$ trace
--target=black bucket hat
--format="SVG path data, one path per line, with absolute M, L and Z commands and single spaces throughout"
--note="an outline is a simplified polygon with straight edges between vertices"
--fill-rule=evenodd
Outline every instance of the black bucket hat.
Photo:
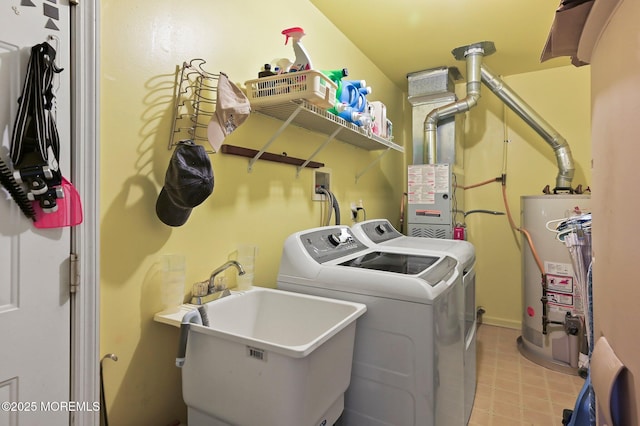
M 204 202 L 209 195 L 213 192 L 214 180 L 210 159 L 203 146 L 195 144 L 191 141 L 181 141 L 176 147 L 172 155 L 165 177 L 165 182 L 156 202 L 156 212 L 159 219 L 167 225 L 175 227 L 183 225 L 189 217 L 193 208 Z

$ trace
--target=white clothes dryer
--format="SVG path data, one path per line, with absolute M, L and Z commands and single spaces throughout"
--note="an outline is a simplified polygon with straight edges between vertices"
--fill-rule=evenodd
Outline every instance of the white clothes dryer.
M 467 241 L 446 239 L 428 238 L 405 236 L 395 229 L 387 219 L 374 219 L 354 224 L 351 228 L 354 235 L 371 248 L 376 247 L 383 250 L 392 248 L 409 253 L 451 256 L 457 260 L 462 279 L 464 291 L 464 353 L 463 357 L 465 424 L 469 421 L 475 397 L 476 383 L 476 331 L 475 272 L 475 247 Z
M 340 424 L 348 426 L 461 426 L 465 424 L 463 404 L 464 398 L 463 356 L 464 332 L 462 275 L 456 259 L 446 254 L 419 254 L 396 248 L 370 247 L 357 238 L 348 226 L 328 226 L 295 233 L 285 240 L 277 281 L 278 289 L 364 303 L 368 311 L 357 320 L 351 383 L 345 395 L 345 407 Z

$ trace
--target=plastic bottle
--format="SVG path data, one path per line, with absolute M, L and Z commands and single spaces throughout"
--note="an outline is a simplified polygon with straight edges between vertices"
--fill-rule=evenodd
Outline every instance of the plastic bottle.
M 307 52 L 300 41 L 305 34 L 303 29 L 299 27 L 292 27 L 282 31 L 282 34 L 286 36 L 285 43 L 286 46 L 290 37 L 293 41 L 293 47 L 295 55 L 295 59 L 293 64 L 289 69 L 290 72 L 308 70 L 313 68 L 311 60 Z
M 274 59 L 270 64 L 272 69 L 275 74 L 282 74 L 288 72 L 290 67 L 293 63 L 287 58 L 280 58 L 278 59 Z
M 269 63 L 265 64 L 264 63 L 264 68 L 258 73 L 258 77 L 260 78 L 265 77 L 276 75 L 276 73 L 272 72 L 271 69 L 271 64 L 267 64 Z
M 359 89 L 354 85 L 347 81 L 343 81 L 343 89 L 341 95 L 340 102 L 345 104 L 352 108 L 355 112 L 364 112 L 367 104 L 366 95 L 366 91 L 363 93 L 362 89 Z
M 344 82 L 352 85 L 359 89 L 367 87 L 366 86 L 366 81 L 364 80 L 345 80 Z
M 368 130 L 372 131 L 373 127 L 373 118 L 370 113 L 364 112 L 353 112 L 351 117 L 351 121 L 358 126 L 362 127 Z
M 338 116 L 349 122 L 351 122 L 359 126 L 371 129 L 373 125 L 373 118 L 369 110 L 366 96 L 371 93 L 371 88 L 366 85 L 366 80 L 342 80 L 342 89 L 334 108 Z
M 333 108 L 328 109 L 328 112 L 338 115 L 339 111 L 336 109 L 336 105 L 340 103 L 340 100 L 342 92 L 342 79 L 348 75 L 348 68 L 344 68 L 337 70 L 325 70 L 321 72 L 328 77 L 331 81 L 335 83 L 337 87 L 336 94 L 336 101 Z
M 342 78 L 348 76 L 348 69 L 346 68 L 341 68 L 343 69 L 335 70 L 326 70 L 320 71 L 324 74 L 340 88 L 341 86 Z

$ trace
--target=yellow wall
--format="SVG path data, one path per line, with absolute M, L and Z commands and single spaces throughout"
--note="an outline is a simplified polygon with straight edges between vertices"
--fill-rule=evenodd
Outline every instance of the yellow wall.
M 388 107 L 388 115 L 398 130 L 403 128 L 403 94 L 309 3 L 290 0 L 251 1 L 243 0 L 198 1 L 144 0 L 125 3 L 109 0 L 101 2 L 101 280 L 101 353 L 115 353 L 120 361 L 105 364 L 105 391 L 112 425 L 168 424 L 175 419 L 187 420 L 180 390 L 180 372 L 174 365 L 178 331 L 152 321 L 153 314 L 161 310 L 159 257 L 174 253 L 186 255 L 186 295 L 194 282 L 207 278 L 212 270 L 226 261 L 241 242 L 260 246 L 256 267 L 256 283 L 274 287 L 283 240 L 292 232 L 321 225 L 324 203 L 311 201 L 312 174 L 308 168 L 297 177 L 295 166 L 259 161 L 248 174 L 246 158 L 217 154 L 211 156 L 215 177 L 214 194 L 195 210 L 185 226 L 169 229 L 155 215 L 155 204 L 171 153 L 167 150 L 172 118 L 172 99 L 176 66 L 193 58 L 205 58 L 209 72 L 224 71 L 237 84 L 256 77 L 261 65 L 275 58 L 294 56 L 291 43 L 285 47 L 281 29 L 301 25 L 308 35 L 302 40 L 317 69 L 349 68 L 351 78 L 366 79 L 373 89 L 370 100 L 382 100 Z M 403 177 L 403 154 L 391 151 L 355 183 L 355 176 L 379 155 L 334 140 L 315 158 L 332 170 L 333 190 L 342 206 L 342 223 L 350 223 L 349 201 L 363 200 L 368 217 L 386 217 L 397 224 Z M 282 123 L 270 118 L 254 115 L 226 140 L 227 143 L 259 149 Z M 313 152 L 327 137 L 291 127 L 268 150 L 304 158 Z M 401 130 L 395 140 L 402 142 Z M 211 368 L 217 368 L 213 358 Z
M 503 103 L 483 84 L 481 98 L 477 106 L 468 113 L 465 158 L 465 185 L 471 185 L 502 175 L 504 140 L 509 140 L 507 148 L 507 199 L 514 221 L 520 226 L 520 196 L 541 195 L 544 186 L 554 187 L 558 169 L 553 149 L 521 119 L 510 110 L 506 109 L 506 132 L 504 128 L 505 107 Z M 571 148 L 576 168 L 573 187 L 581 183 L 585 189 L 591 182 L 591 162 L 589 67 L 563 67 L 543 71 L 504 77 L 504 81 L 543 118 L 566 139 Z M 484 214 L 470 214 L 466 219 L 469 239 L 476 247 L 477 261 L 477 305 L 485 308 L 484 322 L 515 328 L 520 328 L 522 311 L 521 298 L 521 236 L 511 230 L 506 216 L 496 216 Z M 494 183 L 465 191 L 465 210 L 484 209 L 505 212 L 500 183 Z

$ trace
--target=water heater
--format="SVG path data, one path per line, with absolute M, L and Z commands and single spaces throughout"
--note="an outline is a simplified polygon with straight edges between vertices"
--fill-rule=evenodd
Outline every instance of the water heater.
M 547 325 L 545 334 L 543 333 L 542 312 L 542 274 L 527 243 L 523 241 L 523 251 L 522 297 L 523 303 L 522 334 L 518 339 L 518 347 L 522 355 L 538 364 L 554 370 L 572 374 L 578 374 L 578 358 L 581 344 L 583 340 L 582 334 L 574 335 L 566 332 L 564 324 L 568 316 L 574 316 L 582 310 L 578 289 L 569 252 L 565 244 L 556 238 L 557 234 L 547 229 L 547 223 L 575 215 L 577 211 L 590 212 L 590 195 L 557 195 L 525 196 L 521 197 L 521 226 L 530 233 L 535 249 L 544 265 L 548 304 L 548 319 L 553 322 Z

